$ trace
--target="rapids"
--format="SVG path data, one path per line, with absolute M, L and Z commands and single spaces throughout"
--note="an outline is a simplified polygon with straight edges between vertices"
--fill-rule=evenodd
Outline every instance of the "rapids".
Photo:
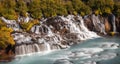
M 4 63 L 1 64 L 120 64 L 119 60 L 120 58 L 120 47 L 119 49 L 120 43 L 120 39 L 117 37 L 109 37 L 105 38 L 99 38 L 91 39 L 84 41 L 83 41 L 80 43 L 76 45 L 72 45 L 70 48 L 58 50 L 51 51 L 48 53 L 49 52 L 36 53 L 28 55 L 20 56 L 16 56 L 16 57 L 12 62 Z
M 25 18 L 21 17 L 18 18 L 18 21 L 12 20 L 8 20 L 3 17 L 0 18 L 7 24 L 7 27 L 13 28 L 14 32 L 13 31 L 12 35 L 16 44 L 15 45 L 15 54 L 16 56 L 14 60 L 10 62 L 6 63 L 0 63 L 1 64 L 118 64 L 120 63 L 119 60 L 120 40 L 118 37 L 110 37 L 104 38 L 97 35 L 97 33 L 102 33 L 106 35 L 104 21 L 99 19 L 101 18 L 98 16 L 92 15 L 92 21 L 94 30 L 92 31 L 91 31 L 86 27 L 84 23 L 85 23 L 84 18 L 83 18 L 80 16 L 69 15 L 67 16 L 59 16 L 51 18 L 43 19 L 42 18 L 39 22 L 39 24 L 35 25 L 31 28 L 29 32 L 27 32 L 23 31 L 19 24 L 19 22 L 23 21 L 27 24 L 30 20 L 34 20 L 32 18 L 28 17 Z M 114 33 L 116 30 L 116 26 L 114 20 L 115 17 L 113 17 L 113 21 L 112 21 Z

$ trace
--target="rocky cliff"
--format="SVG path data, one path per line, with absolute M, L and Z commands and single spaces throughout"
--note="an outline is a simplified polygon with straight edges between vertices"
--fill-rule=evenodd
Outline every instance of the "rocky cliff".
M 1 17 L 1 20 L 7 24 L 7 27 L 9 27 L 13 29 L 15 31 L 11 34 L 13 37 L 15 42 L 15 46 L 10 48 L 8 46 L 9 50 L 7 48 L 6 51 L 8 52 L 12 51 L 15 52 L 16 55 L 22 55 L 31 53 L 40 52 L 49 52 L 51 50 L 67 48 L 71 45 L 79 42 L 83 40 L 95 38 L 100 37 L 97 35 L 106 35 L 110 33 L 111 32 L 120 32 L 120 18 L 118 17 L 116 17 L 112 14 L 111 14 L 107 17 L 103 17 L 99 15 L 97 16 L 93 14 L 91 15 L 89 15 L 82 17 L 78 15 L 76 16 L 72 15 L 64 16 L 60 16 L 48 18 L 44 18 L 40 20 L 39 19 L 36 25 L 36 23 L 33 25 L 29 24 L 31 25 L 30 29 L 26 31 L 26 30 L 21 27 L 25 27 L 29 27 L 28 23 L 32 21 L 35 19 L 28 17 L 19 17 L 18 20 L 8 20 L 3 17 Z M 23 23 L 23 26 L 19 25 L 23 22 L 26 23 L 25 25 Z M 26 25 L 27 24 L 27 26 Z

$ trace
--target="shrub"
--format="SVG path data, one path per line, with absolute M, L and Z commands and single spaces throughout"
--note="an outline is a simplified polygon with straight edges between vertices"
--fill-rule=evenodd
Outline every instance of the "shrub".
M 16 12 L 20 13 L 18 14 L 25 17 L 26 17 L 26 14 L 28 10 L 26 3 L 22 0 L 18 0 L 16 4 Z
M 14 31 L 10 28 L 7 28 L 5 23 L 0 20 L 0 47 L 4 48 L 9 44 L 10 44 L 14 45 L 15 43 L 12 36 L 11 37 L 11 32 L 12 32 Z
M 37 20 L 32 20 L 34 21 L 30 21 L 27 23 L 24 22 L 20 23 L 20 25 L 25 31 L 29 32 L 32 27 L 37 24 L 39 24 L 39 21 Z

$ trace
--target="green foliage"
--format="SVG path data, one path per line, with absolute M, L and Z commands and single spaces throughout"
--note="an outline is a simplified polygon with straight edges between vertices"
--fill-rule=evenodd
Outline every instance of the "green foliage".
M 0 12 L 0 16 L 3 16 L 8 19 L 17 19 L 17 16 L 15 10 L 16 3 L 15 0 L 1 0 L 0 3 L 0 9 L 1 7 Z
M 4 18 L 12 20 L 17 19 L 17 16 L 15 10 L 11 9 L 5 9 L 5 11 L 4 9 L 5 13 L 3 13 L 3 17 L 6 17 Z
M 28 10 L 26 3 L 25 4 L 24 0 L 18 0 L 16 4 L 16 13 L 17 11 L 19 15 L 26 17 L 26 14 Z
M 77 10 L 77 13 L 81 14 L 83 16 L 90 13 L 91 12 L 89 6 L 85 5 L 81 0 L 72 0 L 72 4 L 75 10 L 76 12 Z
M 66 6 L 65 8 L 65 3 L 61 0 L 48 0 L 50 1 L 46 0 L 41 0 L 41 7 L 42 13 L 44 17 L 53 17 L 59 15 L 66 15 L 67 13 Z
M 29 11 L 32 17 L 36 19 L 40 19 L 42 15 L 40 3 L 40 0 L 32 0 L 32 1 L 29 5 Z
M 5 23 L 0 20 L 0 47 L 4 48 L 3 49 L 9 44 L 10 44 L 14 45 L 15 43 L 11 35 L 12 30 L 13 31 L 11 28 L 7 28 Z
M 113 13 L 112 12 L 112 11 L 114 8 L 114 1 L 112 0 L 90 0 L 86 3 L 93 9 L 91 10 L 94 10 L 96 14 L 97 11 L 97 14 L 104 14 L 102 15 L 107 14 Z
M 26 2 L 26 0 L 0 0 L 0 17 L 2 16 L 8 19 L 14 19 L 14 20 L 18 18 L 18 15 L 26 17 L 27 16 L 26 14 L 27 12 L 30 13 L 31 17 L 38 20 L 31 21 L 27 23 L 22 22 L 21 24 L 20 22 L 21 27 L 26 31 L 29 31 L 33 25 L 38 24 L 39 24 L 38 19 L 41 19 L 43 17 L 53 17 L 58 15 L 62 15 L 75 14 L 73 15 L 81 14 L 79 15 L 83 16 L 87 14 L 90 14 L 92 10 L 96 15 L 105 15 L 113 13 L 117 16 L 120 16 L 120 1 L 114 0 L 30 0 L 30 2 Z M 9 43 L 14 44 L 13 38 L 12 38 L 10 34 L 12 31 L 12 29 L 6 27 L 6 24 L 0 20 L 0 46 L 4 48 L 5 46 L 6 48 L 6 44 Z
M 4 44 L 5 41 L 4 40 L 6 39 L 0 38 L 0 47 L 4 49 L 6 46 L 5 42 Z
M 117 16 L 120 16 L 120 2 L 115 2 L 113 13 Z
M 119 9 L 120 5 L 119 1 L 113 0 L 31 0 L 28 2 L 24 0 L 0 0 L 0 16 L 3 16 L 8 19 L 17 19 L 18 15 L 26 17 L 27 16 L 26 14 L 27 12 L 30 13 L 30 16 L 36 19 L 41 19 L 43 17 L 53 17 L 59 15 L 65 15 L 72 14 L 76 15 L 79 14 L 83 16 L 87 14 L 89 14 L 94 11 L 94 12 L 97 16 L 99 14 L 104 15 L 112 13 L 116 14 L 118 17 L 120 14 L 120 10 L 119 12 L 120 8 Z
M 59 0 L 57 1 L 56 2 L 56 7 L 57 5 L 56 9 L 57 15 L 67 15 L 67 9 L 66 9 L 64 1 L 60 0 Z
M 33 28 L 33 25 L 39 24 L 39 21 L 38 20 L 35 20 L 31 21 L 27 22 L 29 23 L 21 22 L 20 25 L 25 31 L 29 32 L 31 28 L 32 26 Z
M 65 5 L 67 10 L 68 14 L 74 14 L 74 9 L 72 5 L 72 2 L 71 1 L 67 1 Z

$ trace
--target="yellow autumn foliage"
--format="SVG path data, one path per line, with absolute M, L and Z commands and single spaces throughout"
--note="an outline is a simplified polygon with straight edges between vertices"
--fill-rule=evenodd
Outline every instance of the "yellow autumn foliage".
M 39 22 L 38 20 L 34 20 L 32 21 L 27 22 L 29 23 L 21 22 L 20 24 L 21 26 L 24 30 L 29 32 L 29 31 L 31 28 L 33 26 L 40 23 Z
M 15 43 L 12 36 L 11 37 L 11 32 L 14 31 L 10 28 L 6 27 L 6 24 L 0 20 L 0 46 L 1 48 L 5 48 L 8 44 L 10 44 L 14 45 Z
M 115 32 L 110 32 L 110 35 L 113 36 L 115 35 Z

